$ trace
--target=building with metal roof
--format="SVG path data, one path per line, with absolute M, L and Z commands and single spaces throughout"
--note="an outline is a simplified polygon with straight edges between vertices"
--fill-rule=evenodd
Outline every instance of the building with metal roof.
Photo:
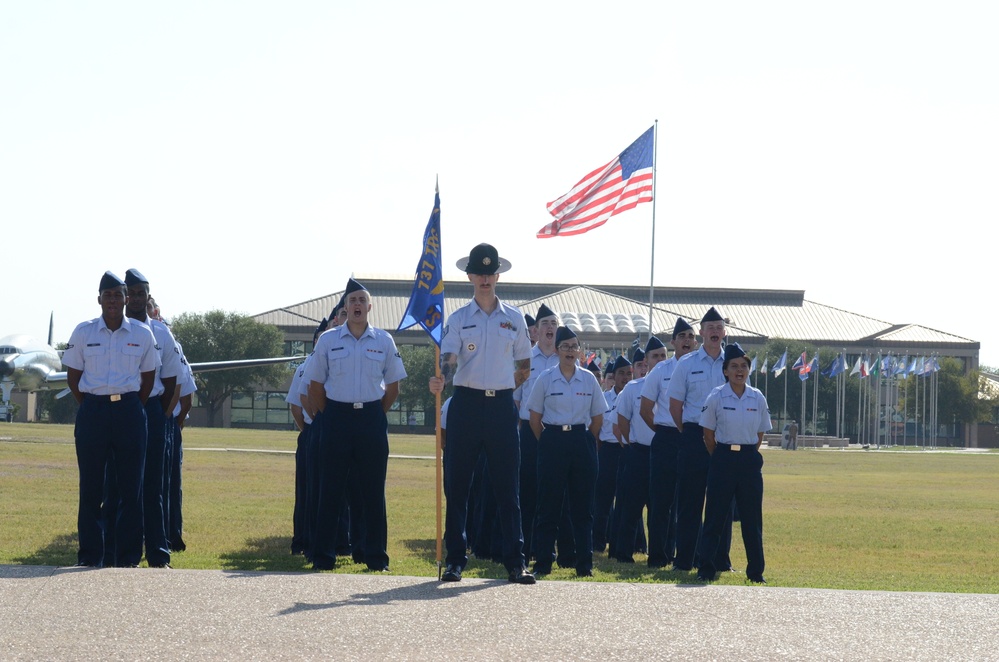
M 684 317 L 695 326 L 709 306 L 716 306 L 729 321 L 729 339 L 737 341 L 749 351 L 760 348 L 771 338 L 781 338 L 851 353 L 937 354 L 961 359 L 967 370 L 977 369 L 980 342 L 923 326 L 889 322 L 807 300 L 803 290 L 761 290 L 747 289 L 655 287 L 650 310 L 649 288 L 637 286 L 500 282 L 498 293 L 503 300 L 532 315 L 543 302 L 560 315 L 561 322 L 577 333 L 585 347 L 611 354 L 630 346 L 636 337 L 648 338 L 648 331 L 669 336 L 677 317 Z M 311 350 L 312 333 L 322 318 L 328 315 L 342 294 L 341 290 L 324 296 L 254 315 L 254 320 L 280 327 L 288 343 L 298 349 Z M 373 326 L 393 331 L 403 316 L 414 284 L 411 279 L 357 276 L 372 294 L 373 307 L 369 320 Z M 468 281 L 445 282 L 445 314 L 449 314 L 469 300 L 473 289 Z M 424 344 L 431 341 L 425 332 L 415 327 L 393 334 L 398 344 Z

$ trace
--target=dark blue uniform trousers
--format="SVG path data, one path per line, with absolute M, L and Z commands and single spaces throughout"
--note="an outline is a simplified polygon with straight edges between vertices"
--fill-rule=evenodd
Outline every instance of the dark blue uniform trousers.
M 182 429 L 177 419 L 172 416 L 173 426 L 170 485 L 168 495 L 169 504 L 168 531 L 168 540 L 171 550 L 182 551 L 187 548 L 183 538 L 182 493 L 182 468 L 183 462 Z
M 522 530 L 524 542 L 523 549 L 525 558 L 529 560 L 534 557 L 533 533 L 537 507 L 538 483 L 537 453 L 538 449 L 538 441 L 529 425 L 529 421 L 521 419 L 519 428 L 520 450 L 520 503 Z
M 538 513 L 535 532 L 537 557 L 535 569 L 540 572 L 550 572 L 555 556 L 555 542 L 563 512 L 563 504 L 567 499 L 576 552 L 575 565 L 577 573 L 588 573 L 592 568 L 592 538 L 594 515 L 595 490 L 598 471 L 596 440 L 581 424 L 576 430 L 564 431 L 559 427 L 548 427 L 542 434 L 538 448 L 538 474 L 545 479 L 539 480 Z
M 307 450 L 311 423 L 305 423 L 299 433 L 297 440 L 295 459 L 295 493 L 293 512 L 293 533 L 291 543 L 291 554 L 302 554 L 310 545 L 307 537 L 306 516 L 307 488 L 306 466 L 307 462 Z
M 445 540 L 447 550 L 446 563 L 463 569 L 467 562 L 467 541 L 465 531 L 469 493 L 473 475 L 480 453 L 486 454 L 502 537 L 503 562 L 509 572 L 524 567 L 523 542 L 519 499 L 520 447 L 518 428 L 519 417 L 512 396 L 512 389 L 495 391 L 491 397 L 485 391 L 456 386 L 448 412 L 447 475 L 445 490 L 447 500 Z
M 85 395 L 76 417 L 75 442 L 80 478 L 80 495 L 78 515 L 79 549 L 77 563 L 94 566 L 102 566 L 105 556 L 105 527 L 116 527 L 114 559 L 118 565 L 128 566 L 137 565 L 141 559 L 143 532 L 142 484 L 147 437 L 145 412 L 137 393 L 122 394 L 120 402 L 112 402 L 108 396 Z M 105 495 L 105 474 L 109 463 L 113 465 L 120 502 L 113 519 L 103 522 L 101 508 Z
M 599 465 L 595 496 L 595 510 L 593 532 L 593 547 L 598 552 L 602 552 L 609 541 L 613 553 L 615 544 L 610 523 L 617 483 L 618 466 L 623 447 L 615 441 L 601 441 L 598 453 Z
M 322 418 L 322 428 L 317 457 L 317 469 L 320 474 L 316 518 L 317 525 L 313 533 L 312 563 L 316 569 L 330 569 L 335 566 L 337 537 L 340 518 L 348 499 L 349 486 L 352 476 L 356 476 L 359 495 L 363 502 L 364 538 L 356 542 L 362 546 L 364 563 L 372 570 L 388 567 L 385 493 L 388 453 L 387 420 L 380 401 L 366 402 L 362 408 L 354 408 L 353 403 L 340 403 L 327 399 Z
M 642 514 L 649 501 L 649 465 L 650 447 L 639 444 L 631 444 L 624 448 L 624 469 L 621 477 L 619 492 L 621 496 L 616 509 L 619 518 L 616 547 L 617 559 L 631 561 L 639 530 L 644 530 Z
M 162 492 L 164 521 L 164 532 L 168 550 L 176 550 L 170 543 L 171 521 L 171 508 L 172 504 L 170 499 L 174 465 L 173 457 L 175 452 L 174 446 L 176 425 L 172 413 L 165 416 L 164 422 L 165 434 L 164 459 Z
M 674 499 L 676 494 L 678 449 L 681 434 L 675 427 L 657 425 L 650 451 L 649 462 L 650 477 L 649 486 L 649 547 L 648 566 L 661 567 L 673 562 L 673 546 L 669 539 L 669 533 L 673 518 Z
M 741 446 L 740 451 L 732 451 L 729 445 L 717 444 L 716 449 L 711 456 L 707 480 L 705 517 L 701 543 L 703 560 L 699 573 L 712 577 L 716 571 L 729 569 L 716 566 L 716 561 L 723 553 L 727 556 L 725 537 L 727 527 L 730 542 L 733 497 L 740 513 L 742 535 L 747 557 L 746 576 L 751 579 L 762 578 L 765 564 L 763 551 L 762 522 L 763 480 L 762 474 L 763 457 L 753 444 Z
M 166 457 L 166 418 L 163 411 L 161 400 L 157 397 L 149 397 L 145 407 L 147 419 L 148 438 L 145 459 L 143 487 L 144 536 L 147 562 L 151 565 L 170 563 L 170 552 L 166 535 L 164 484 L 164 469 Z
M 699 424 L 684 423 L 684 429 L 680 436 L 678 447 L 676 507 L 677 511 L 675 568 L 689 570 L 693 567 L 703 565 L 704 555 L 700 545 L 701 529 L 710 456 L 703 442 L 703 430 Z M 730 501 L 729 514 L 723 539 L 729 542 L 718 549 L 712 561 L 717 566 L 725 565 L 731 541 L 732 510 Z

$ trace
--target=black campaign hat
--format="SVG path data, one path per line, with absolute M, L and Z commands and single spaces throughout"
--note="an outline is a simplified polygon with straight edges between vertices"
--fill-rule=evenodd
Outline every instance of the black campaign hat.
M 556 316 L 556 313 L 551 310 L 547 305 L 541 304 L 537 313 L 536 317 L 537 321 L 547 317 Z
M 456 263 L 456 267 L 470 274 L 487 275 L 506 272 L 512 265 L 507 261 L 499 257 L 497 249 L 490 244 L 482 243 L 472 249 L 469 256 L 459 259 Z
M 149 284 L 149 282 L 143 274 L 136 269 L 131 268 L 126 271 L 125 282 L 126 287 L 130 287 L 136 284 Z
M 682 317 L 678 317 L 675 324 L 672 334 L 672 338 L 674 339 L 681 333 L 685 331 L 693 331 L 693 327 Z
M 125 284 L 119 277 L 110 271 L 106 271 L 101 279 L 98 292 L 103 292 L 104 290 L 113 289 L 124 286 Z
M 555 343 L 556 347 L 566 340 L 577 338 L 577 334 L 567 327 L 561 326 L 556 330 Z
M 724 362 L 727 362 L 733 359 L 745 357 L 746 353 L 736 341 L 735 343 L 727 344 L 724 350 Z
M 708 322 L 716 321 L 720 321 L 724 322 L 726 320 L 724 318 L 715 307 L 711 306 L 709 309 L 701 320 L 701 324 Z
M 657 349 L 665 348 L 664 343 L 656 336 L 654 335 L 649 338 L 644 350 L 646 354 Z

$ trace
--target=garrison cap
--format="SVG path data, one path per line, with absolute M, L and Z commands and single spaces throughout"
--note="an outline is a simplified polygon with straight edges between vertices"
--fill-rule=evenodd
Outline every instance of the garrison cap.
M 125 282 L 126 287 L 130 287 L 136 284 L 149 284 L 149 282 L 143 274 L 134 268 L 131 268 L 126 271 Z
M 507 261 L 499 257 L 497 249 L 490 244 L 482 243 L 472 249 L 469 256 L 461 258 L 457 261 L 456 267 L 470 274 L 487 275 L 502 273 L 510 269 L 512 265 Z
M 645 360 L 646 352 L 640 348 L 636 348 L 632 354 L 631 360 L 632 364 Z
M 724 362 L 727 362 L 733 359 L 745 357 L 746 353 L 737 342 L 725 345 L 724 354 Z
M 657 336 L 653 335 L 649 339 L 645 347 L 645 353 L 647 353 L 661 348 L 665 348 L 664 344 Z
M 555 339 L 555 343 L 556 347 L 566 340 L 577 338 L 577 336 L 569 327 L 559 326 L 556 332 Z
M 110 271 L 106 271 L 101 279 L 98 292 L 103 292 L 104 290 L 113 289 L 124 286 L 126 285 L 119 277 Z
M 594 373 L 599 378 L 601 371 L 600 366 L 595 358 L 587 363 L 586 369 Z
M 367 288 L 353 278 L 351 276 L 348 281 L 345 291 L 341 300 L 344 302 L 346 301 L 346 296 L 356 291 L 367 291 Z
M 328 327 L 328 319 L 324 317 L 317 327 L 314 333 L 314 344 L 319 335 L 321 335 Z
M 345 306 L 345 301 L 346 293 L 340 297 L 339 300 L 332 310 L 329 316 L 329 320 L 335 319 L 339 313 Z
M 620 369 L 632 366 L 632 362 L 627 359 L 624 355 L 620 355 L 613 363 L 613 371 L 615 372 Z
M 528 328 L 536 326 L 536 322 L 535 318 L 528 314 L 525 314 L 525 321 Z
M 675 324 L 672 334 L 672 338 L 674 339 L 681 333 L 685 331 L 693 331 L 693 327 L 682 317 L 678 317 Z
M 701 320 L 701 324 L 708 322 L 716 321 L 720 321 L 725 322 L 725 320 L 716 308 L 712 306 L 709 309 Z
M 545 304 L 541 304 L 535 319 L 539 320 L 543 319 L 547 317 L 556 316 L 556 314 L 549 308 Z

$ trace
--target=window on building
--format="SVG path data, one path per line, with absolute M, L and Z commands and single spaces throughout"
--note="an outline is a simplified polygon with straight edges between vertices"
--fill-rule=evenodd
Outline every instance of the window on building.
M 284 341 L 284 356 L 306 356 L 312 352 L 314 348 L 312 341 L 292 340 Z
M 284 401 L 287 393 L 271 391 L 235 392 L 231 399 L 231 423 L 254 424 L 268 424 L 291 425 L 293 421 L 288 404 Z

